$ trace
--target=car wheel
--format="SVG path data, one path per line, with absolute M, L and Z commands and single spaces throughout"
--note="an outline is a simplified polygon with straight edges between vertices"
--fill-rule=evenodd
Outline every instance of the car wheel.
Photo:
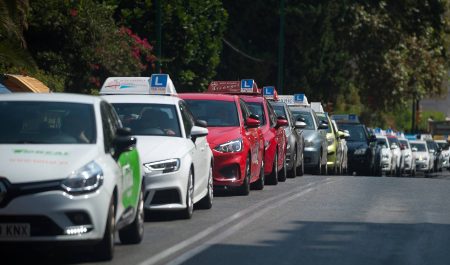
M 107 261 L 112 259 L 114 255 L 115 228 L 115 209 L 114 200 L 115 199 L 111 198 L 106 223 L 104 234 L 102 239 L 96 246 L 94 250 L 94 256 L 96 260 L 101 261 Z
M 296 172 L 297 176 L 303 176 L 304 174 L 304 162 L 303 153 L 301 158 L 300 162 L 301 160 L 301 164 L 298 168 L 297 166 Z
M 293 154 L 292 163 L 292 167 L 288 172 L 288 177 L 291 178 L 295 178 L 297 174 L 297 150 L 294 150 Z
M 320 155 L 318 165 L 316 168 L 315 173 L 314 171 L 315 175 L 321 175 L 322 173 L 322 160 L 321 162 L 322 157 Z
M 208 178 L 207 185 L 207 194 L 200 200 L 198 204 L 199 208 L 204 209 L 210 209 L 212 208 L 213 200 L 213 182 L 212 165 L 210 165 Z
M 272 185 L 277 185 L 278 183 L 278 162 L 277 164 L 278 156 L 276 152 L 275 155 L 273 164 L 272 171 L 269 175 L 269 179 L 265 182 Z
M 250 178 L 251 174 L 250 165 L 250 156 L 248 156 L 246 160 L 246 163 L 245 176 L 243 184 L 239 187 L 237 191 L 238 195 L 245 196 L 246 196 L 249 194 L 250 190 Z
M 251 184 L 253 189 L 258 190 L 263 190 L 265 184 L 264 181 L 265 177 L 264 172 L 264 161 L 261 161 L 261 165 L 259 179 L 255 182 Z
M 193 175 L 192 168 L 189 172 L 188 179 L 188 181 L 186 193 L 186 208 L 181 211 L 180 213 L 180 217 L 183 219 L 189 219 L 192 217 L 194 206 L 193 200 L 194 196 L 194 190 Z
M 141 242 L 143 238 L 144 232 L 144 208 L 143 193 L 142 191 L 139 193 L 137 210 L 135 218 L 131 224 L 119 230 L 119 237 L 120 241 L 124 244 L 137 244 Z
M 278 180 L 281 182 L 285 182 L 287 177 L 287 173 L 286 162 L 284 158 L 283 160 L 283 167 L 281 175 L 279 173 L 278 176 Z

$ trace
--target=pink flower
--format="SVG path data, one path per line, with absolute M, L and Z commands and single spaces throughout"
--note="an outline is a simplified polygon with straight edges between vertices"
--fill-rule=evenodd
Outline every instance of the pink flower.
M 70 15 L 73 17 L 77 16 L 78 14 L 78 13 L 77 9 L 73 8 L 69 10 Z

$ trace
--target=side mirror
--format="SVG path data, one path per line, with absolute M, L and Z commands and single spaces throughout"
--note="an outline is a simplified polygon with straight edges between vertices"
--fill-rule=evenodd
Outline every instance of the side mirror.
M 121 127 L 123 128 L 117 128 L 116 133 L 117 136 L 131 136 L 132 134 L 132 132 L 130 128 L 126 127 Z
M 412 147 L 411 151 L 412 149 L 412 152 L 417 152 L 419 150 L 415 147 Z
M 289 125 L 288 120 L 283 117 L 279 117 L 277 120 L 276 128 L 277 126 L 277 128 L 287 126 Z
M 371 136 L 370 134 L 369 141 L 370 142 L 376 142 L 377 140 L 376 136 L 372 134 Z
M 191 138 L 194 143 L 198 137 L 202 137 L 207 136 L 209 132 L 207 128 L 197 126 L 193 126 L 191 132 Z
M 391 146 L 392 151 L 393 149 L 397 149 L 398 147 L 394 142 Z
M 247 127 L 252 128 L 258 128 L 260 126 L 260 122 L 259 119 L 252 118 L 251 116 L 249 117 L 248 117 L 245 123 Z
M 295 128 L 298 129 L 302 129 L 306 128 L 307 124 L 305 122 L 301 121 L 296 121 L 295 124 Z
M 249 119 L 250 118 L 254 119 L 259 120 L 259 115 L 253 114 L 253 113 L 249 115 Z
M 135 137 L 131 136 L 122 136 L 118 135 L 113 141 L 114 150 L 115 150 L 114 154 L 114 158 L 118 159 L 121 154 L 127 151 L 128 151 L 132 150 L 135 146 L 137 142 L 137 140 Z
M 403 150 L 405 150 L 405 145 L 401 144 L 403 145 L 400 145 L 400 149 Z
M 195 126 L 206 128 L 207 128 L 207 122 L 204 120 L 196 120 L 195 122 Z
M 338 131 L 337 134 L 339 139 L 345 139 L 346 137 L 345 133 L 341 131 Z
M 298 116 L 297 121 L 305 122 L 306 124 L 306 121 L 304 117 L 299 117 Z
M 433 149 L 429 149 L 429 153 L 434 153 L 436 151 Z
M 328 124 L 326 123 L 320 123 L 318 127 L 319 130 L 324 130 L 328 129 Z

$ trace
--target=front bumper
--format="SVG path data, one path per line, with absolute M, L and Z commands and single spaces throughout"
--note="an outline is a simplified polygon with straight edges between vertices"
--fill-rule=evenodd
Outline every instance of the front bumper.
M 186 199 L 188 180 L 190 165 L 182 164 L 179 170 L 175 172 L 159 174 L 153 174 L 145 171 L 144 178 L 145 191 L 144 196 L 144 208 L 151 210 L 183 210 L 186 206 Z
M 363 171 L 367 172 L 371 170 L 370 166 L 370 160 L 367 154 L 357 155 L 351 154 L 353 155 L 348 156 L 348 165 L 350 173 L 352 171 L 360 172 Z
M 213 174 L 214 182 L 214 186 L 219 187 L 229 186 L 236 187 L 241 186 L 244 182 L 246 162 L 247 158 L 246 152 L 243 151 L 235 153 L 223 153 L 213 150 L 214 162 Z
M 430 169 L 428 162 L 429 161 L 424 161 L 416 160 L 416 170 L 419 171 L 429 171 Z
M 305 147 L 304 150 L 304 159 L 305 167 L 317 167 L 319 164 L 321 154 L 320 152 L 320 148 L 314 147 Z
M 73 196 L 61 191 L 50 191 L 17 197 L 8 203 L 4 208 L 0 208 L 0 224 L 15 223 L 26 224 L 30 224 L 30 237 L 0 237 L 0 242 L 42 242 L 65 241 L 70 242 L 89 241 L 96 242 L 102 239 L 104 234 L 111 195 L 101 189 L 93 193 L 89 194 Z M 84 233 L 73 235 L 67 235 L 69 229 L 82 226 L 88 230 Z M 74 219 L 73 214 L 77 213 L 85 217 L 82 219 Z

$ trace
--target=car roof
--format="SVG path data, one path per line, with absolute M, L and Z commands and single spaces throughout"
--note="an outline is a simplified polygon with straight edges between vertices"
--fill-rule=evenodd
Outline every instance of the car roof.
M 111 103 L 147 103 L 158 104 L 177 105 L 180 100 L 182 99 L 177 96 L 161 95 L 105 95 L 101 97 Z
M 412 143 L 416 143 L 425 144 L 426 146 L 426 142 L 423 140 L 411 140 L 408 142 Z
M 68 93 L 25 93 L 19 92 L 21 93 L 1 94 L 0 98 L 1 101 L 41 101 L 62 102 L 81 103 L 92 104 L 100 102 L 102 99 L 97 96 L 87 95 Z
M 235 101 L 238 96 L 229 94 L 223 94 L 205 93 L 182 93 L 177 95 L 183 99 L 190 99 L 207 100 L 226 101 Z

